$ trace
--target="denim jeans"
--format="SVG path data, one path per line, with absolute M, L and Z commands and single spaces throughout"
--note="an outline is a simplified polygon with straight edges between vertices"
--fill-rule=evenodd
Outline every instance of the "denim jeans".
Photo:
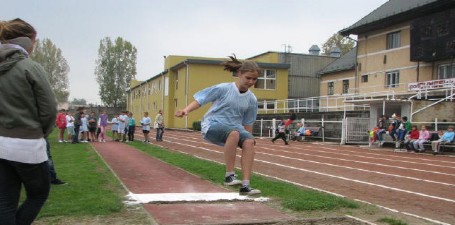
M 156 139 L 157 141 L 160 140 L 162 141 L 163 134 L 164 132 L 164 128 L 156 128 Z
M 39 164 L 30 164 L 8 161 L 9 160 L 0 159 L 0 225 L 28 225 L 32 223 L 38 214 L 48 197 L 50 189 L 49 170 L 48 163 L 47 161 Z M 22 184 L 24 185 L 27 197 L 20 207 L 19 202 Z
M 253 135 L 247 131 L 241 126 L 237 127 L 227 126 L 223 124 L 217 123 L 213 123 L 209 128 L 207 132 L 204 136 L 204 139 L 216 145 L 223 146 L 224 146 L 230 133 L 233 131 L 238 131 L 240 135 L 238 146 L 242 149 L 243 143 L 244 141 L 248 139 L 254 139 Z

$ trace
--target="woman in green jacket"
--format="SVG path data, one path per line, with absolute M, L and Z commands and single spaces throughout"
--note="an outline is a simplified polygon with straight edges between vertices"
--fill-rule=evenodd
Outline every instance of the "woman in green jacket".
M 8 21 L 0 21 L 0 122 L 0 224 L 31 224 L 39 213 L 48 196 L 50 188 L 49 166 L 47 162 L 46 143 L 45 139 L 52 130 L 56 118 L 57 110 L 56 102 L 45 72 L 41 66 L 29 58 L 35 44 L 36 30 L 28 23 L 20 19 L 15 19 Z M 27 194 L 24 202 L 19 207 L 19 202 L 22 184 Z

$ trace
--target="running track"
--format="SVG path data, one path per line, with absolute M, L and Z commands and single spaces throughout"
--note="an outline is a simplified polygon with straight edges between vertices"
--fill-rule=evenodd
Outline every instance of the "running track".
M 285 145 L 279 139 L 273 145 L 269 139 L 257 139 L 254 173 L 289 182 L 302 187 L 314 189 L 371 204 L 393 211 L 420 218 L 438 224 L 455 224 L 455 158 L 444 156 L 434 156 L 425 154 L 401 153 L 378 149 L 361 148 L 356 146 L 343 146 L 319 143 L 290 142 L 290 145 Z M 223 149 L 204 141 L 199 132 L 187 132 L 166 130 L 163 142 L 153 143 L 169 149 L 182 152 L 216 162 L 223 163 Z M 240 167 L 238 159 L 236 167 Z M 154 131 L 150 134 L 153 138 Z M 142 136 L 137 133 L 138 138 Z

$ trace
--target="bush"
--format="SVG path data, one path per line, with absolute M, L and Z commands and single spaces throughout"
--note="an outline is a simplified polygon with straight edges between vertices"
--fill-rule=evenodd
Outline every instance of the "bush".
M 192 125 L 192 129 L 197 131 L 201 131 L 201 121 L 194 121 Z

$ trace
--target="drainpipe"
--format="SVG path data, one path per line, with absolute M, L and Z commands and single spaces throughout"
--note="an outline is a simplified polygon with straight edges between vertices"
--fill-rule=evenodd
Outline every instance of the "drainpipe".
M 186 66 L 186 71 L 185 88 L 185 105 L 188 105 L 188 94 L 189 78 L 189 65 L 185 59 L 184 63 Z M 188 128 L 188 116 L 185 116 L 185 128 Z
M 162 77 L 162 86 L 161 84 L 162 90 L 162 103 L 161 110 L 165 111 L 164 110 L 164 106 L 165 94 L 165 85 L 164 87 L 165 83 L 165 79 L 164 75 L 165 73 L 163 72 L 161 73 Z
M 356 44 L 355 49 L 356 47 L 355 58 L 355 65 L 354 63 L 355 69 L 355 90 L 354 94 L 357 95 L 358 93 L 359 86 L 358 75 L 358 62 L 357 60 L 359 48 L 358 47 L 358 40 L 356 40 L 352 38 L 347 35 L 348 36 L 343 36 L 355 42 Z

